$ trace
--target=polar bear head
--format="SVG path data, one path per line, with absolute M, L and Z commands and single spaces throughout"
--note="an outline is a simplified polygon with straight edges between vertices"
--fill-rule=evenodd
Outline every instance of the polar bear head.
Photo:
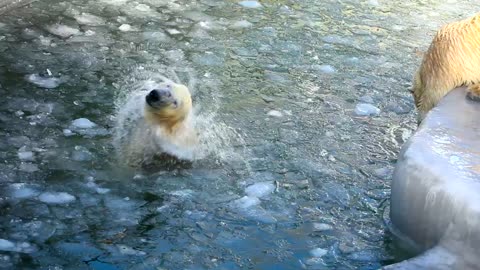
M 150 91 L 145 97 L 145 118 L 150 124 L 157 125 L 172 131 L 187 119 L 191 112 L 192 108 L 192 101 L 189 89 L 183 85 L 169 82 L 159 84 L 156 88 Z

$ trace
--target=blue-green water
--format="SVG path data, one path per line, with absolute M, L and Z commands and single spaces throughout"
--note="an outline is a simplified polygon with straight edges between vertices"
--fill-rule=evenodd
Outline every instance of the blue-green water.
M 374 269 L 406 258 L 410 252 L 399 249 L 384 223 L 384 208 L 388 205 L 390 178 L 399 148 L 416 127 L 412 96 L 408 93 L 412 75 L 435 30 L 442 24 L 471 15 L 480 5 L 469 1 L 274 1 L 261 1 L 261 7 L 248 8 L 235 1 L 168 1 L 142 0 L 50 1 L 38 2 L 0 15 L 0 135 L 0 269 Z M 193 163 L 191 167 L 168 171 L 157 168 L 146 170 L 128 168 L 118 164 L 112 144 L 117 105 L 122 105 L 121 98 L 158 73 L 191 85 L 197 113 L 212 148 L 207 158 Z M 53 88 L 39 87 L 25 79 L 31 74 L 48 73 L 47 68 L 57 80 L 49 80 Z M 96 124 L 94 128 L 80 129 L 72 125 L 72 120 L 85 117 Z M 356 106 L 366 107 L 371 116 L 362 116 Z

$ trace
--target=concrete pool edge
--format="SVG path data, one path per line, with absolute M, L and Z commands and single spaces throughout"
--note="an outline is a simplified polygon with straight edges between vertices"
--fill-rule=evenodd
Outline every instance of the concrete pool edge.
M 480 263 L 480 258 L 475 257 L 475 252 L 480 246 L 480 196 L 478 196 L 480 188 L 480 144 L 478 138 L 480 131 L 480 103 L 465 99 L 465 88 L 459 88 L 452 91 L 429 113 L 416 132 L 402 148 L 393 176 L 390 211 L 391 220 L 394 227 L 392 233 L 412 244 L 425 253 L 411 259 L 382 268 L 391 270 L 396 269 L 476 269 L 476 264 Z

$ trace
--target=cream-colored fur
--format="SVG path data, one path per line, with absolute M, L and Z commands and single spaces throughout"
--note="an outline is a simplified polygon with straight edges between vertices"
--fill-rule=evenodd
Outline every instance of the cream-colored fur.
M 139 113 L 129 113 L 128 111 L 120 114 L 116 139 L 116 144 L 120 152 L 118 156 L 128 164 L 133 166 L 140 165 L 147 165 L 154 162 L 157 158 L 164 159 L 190 160 L 193 159 L 195 147 L 198 145 L 197 133 L 192 123 L 192 101 L 190 93 L 187 87 L 181 84 L 169 83 L 160 83 L 157 88 L 165 88 L 167 84 L 172 96 L 177 103 L 157 108 L 151 106 L 146 102 L 145 98 L 148 92 L 142 92 L 141 95 L 132 96 L 125 106 L 129 107 L 141 105 L 143 111 Z
M 423 120 L 427 112 L 433 108 L 447 93 L 455 88 L 462 86 L 468 86 L 469 96 L 476 99 L 480 97 L 480 13 L 473 17 L 446 25 L 437 32 L 428 50 L 424 56 L 420 67 L 416 73 L 413 82 L 413 95 L 415 100 L 415 104 L 419 111 L 419 121 Z

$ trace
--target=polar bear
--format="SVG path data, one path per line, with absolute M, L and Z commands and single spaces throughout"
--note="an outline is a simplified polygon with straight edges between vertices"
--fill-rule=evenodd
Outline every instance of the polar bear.
M 195 153 L 195 149 L 198 143 L 198 135 L 192 123 L 192 100 L 190 92 L 186 86 L 169 81 L 153 85 L 146 90 L 137 92 L 128 97 L 126 103 L 121 105 L 117 118 L 117 128 L 115 132 L 114 141 L 119 157 L 129 165 L 150 165 L 161 160 L 175 163 L 179 161 L 193 161 Z
M 460 21 L 448 24 L 440 29 L 436 34 L 422 61 L 420 67 L 414 76 L 412 93 L 413 93 L 415 104 L 419 112 L 419 121 L 423 120 L 427 112 L 431 109 L 452 89 L 462 86 L 468 86 L 468 97 L 475 100 L 480 100 L 480 12 L 473 17 Z

